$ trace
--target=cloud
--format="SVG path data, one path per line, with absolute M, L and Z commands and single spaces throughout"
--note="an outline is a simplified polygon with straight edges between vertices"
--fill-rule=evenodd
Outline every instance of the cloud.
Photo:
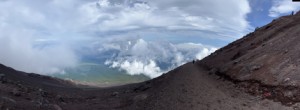
M 178 30 L 185 31 L 198 31 L 209 32 L 224 36 L 238 38 L 244 34 L 249 31 L 250 26 L 246 19 L 246 15 L 251 11 L 248 1 L 244 0 L 231 0 L 224 2 L 221 0 L 190 0 L 182 2 L 181 0 L 163 0 L 165 1 L 157 0 L 142 0 L 144 1 L 130 0 L 119 1 L 115 0 L 100 0 L 95 3 L 90 3 L 82 6 L 81 8 L 84 12 L 88 12 L 89 19 L 86 21 L 93 21 L 92 24 L 97 27 L 98 31 L 105 32 L 110 31 L 141 31 L 139 30 L 148 31 L 155 30 L 178 31 Z
M 273 4 L 269 11 L 269 16 L 272 17 L 277 17 L 283 14 L 290 14 L 292 11 L 297 12 L 300 8 L 300 3 L 298 2 L 292 2 L 292 0 L 274 0 L 273 3 Z
M 66 0 L 63 1 L 59 0 L 42 1 L 26 0 L 21 1 L 15 0 L 7 0 L 5 1 L 1 1 L 0 8 L 1 8 L 0 13 L 1 15 L 0 20 L 10 25 L 19 26 L 26 28 L 31 28 L 40 32 L 51 34 L 54 36 L 73 34 L 84 34 L 96 36 L 105 36 L 105 35 L 135 32 L 162 31 L 195 31 L 211 33 L 212 37 L 224 36 L 236 38 L 240 37 L 249 31 L 250 26 L 246 19 L 246 15 L 251 11 L 247 0 L 228 0 L 225 2 L 221 0 L 190 0 L 186 1 L 176 0 L 144 0 L 140 1 L 136 0 Z
M 0 50 L 1 53 L 0 58 L 1 63 L 19 70 L 27 72 L 33 72 L 41 74 L 47 74 L 59 72 L 64 68 L 71 67 L 75 66 L 77 59 L 74 53 L 66 46 L 62 44 L 58 44 L 52 45 L 56 42 L 52 42 L 44 43 L 48 41 L 36 41 L 32 38 L 34 38 L 34 31 L 30 30 L 22 29 L 16 29 L 15 27 L 12 29 L 6 29 L 10 27 L 8 26 L 0 27 L 1 32 L 0 41 L 0 45 L 1 43 Z
M 219 39 L 232 40 L 240 37 L 249 31 L 250 26 L 246 19 L 246 15 L 251 11 L 247 0 L 228 0 L 225 2 L 222 0 L 189 0 L 185 1 L 179 0 L 80 0 L 44 0 L 40 1 L 32 0 L 2 0 L 0 3 L 0 40 L 1 45 L 0 50 L 0 63 L 7 65 L 22 71 L 48 74 L 59 71 L 64 68 L 73 67 L 84 54 L 77 52 L 80 48 L 93 43 L 97 40 L 102 43 L 99 48 L 94 48 L 90 51 L 105 52 L 102 54 L 94 54 L 92 55 L 111 56 L 107 60 L 109 65 L 115 64 L 115 66 L 125 70 L 132 74 L 147 73 L 148 76 L 155 77 L 164 71 L 182 64 L 196 58 L 200 59 L 207 55 L 215 50 L 215 48 L 203 44 L 182 42 L 178 43 L 172 43 L 165 41 L 160 42 L 151 40 L 154 32 L 156 38 L 162 38 L 169 35 L 169 39 L 189 39 L 181 37 L 192 36 L 205 37 L 211 39 Z M 140 36 L 140 38 L 127 38 L 128 34 L 130 36 Z M 104 40 L 108 38 L 112 40 Z M 108 55 L 107 53 L 114 53 Z M 130 69 L 131 67 L 136 69 Z
M 1 43 L 0 52 L 0 63 L 1 63 L 19 70 L 27 72 L 32 72 L 42 74 L 46 74 L 55 73 L 60 71 L 65 68 L 75 66 L 77 61 L 77 57 L 73 51 L 62 38 L 52 37 L 51 33 L 55 34 L 55 32 L 60 33 L 57 29 L 56 22 L 52 24 L 50 18 L 51 20 L 54 16 L 51 18 L 48 17 L 52 16 L 47 14 L 45 8 L 49 5 L 43 5 L 46 7 L 42 8 L 42 7 L 43 2 L 38 1 L 36 2 L 32 2 L 28 0 L 21 1 L 11 0 L 7 0 L 5 1 L 0 1 L 0 45 Z M 44 2 L 47 4 L 50 2 Z
M 111 63 L 111 68 L 119 68 L 126 71 L 128 74 L 133 75 L 138 75 L 143 74 L 147 76 L 152 78 L 160 76 L 162 73 L 161 69 L 157 65 L 153 60 L 150 60 L 146 62 L 139 61 L 135 60 L 131 61 L 126 60 L 122 62 L 115 61 L 113 62 L 106 61 L 105 64 L 110 65 Z
M 175 44 L 168 42 L 162 42 L 146 41 L 140 38 L 126 38 L 128 39 L 121 38 L 121 39 L 108 42 L 109 45 L 101 43 L 97 45 L 99 49 L 100 54 L 104 54 L 108 51 L 113 52 L 109 54 L 115 55 L 105 60 L 105 64 L 110 66 L 112 68 L 118 68 L 125 71 L 131 75 L 143 74 L 152 78 L 159 76 L 163 73 L 190 61 L 197 59 L 201 59 L 213 52 L 217 49 L 217 48 L 200 44 L 190 43 L 183 43 Z M 116 51 L 110 51 L 114 49 Z

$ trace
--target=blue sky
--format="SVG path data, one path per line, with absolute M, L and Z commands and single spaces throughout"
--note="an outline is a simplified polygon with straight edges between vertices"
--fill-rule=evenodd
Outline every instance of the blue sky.
M 292 11 L 296 12 L 299 11 L 299 6 L 300 4 L 296 2 L 292 2 L 292 0 L 249 0 L 249 2 L 252 12 L 247 15 L 247 19 L 252 27 L 260 27 L 265 25 L 269 23 L 274 19 L 280 16 L 287 15 L 291 14 Z
M 272 0 L 250 0 L 249 3 L 250 1 L 250 5 L 252 8 L 252 12 L 247 15 L 247 19 L 250 23 L 251 26 L 255 27 L 259 27 L 265 25 L 270 22 L 270 21 L 275 18 L 269 16 L 269 11 L 272 6 Z
M 188 0 L 81 0 L 49 0 L 45 1 L 37 0 L 0 0 L 0 63 L 7 65 L 22 71 L 46 74 L 62 71 L 64 68 L 75 67 L 85 54 L 96 58 L 102 56 L 111 56 L 104 61 L 98 63 L 104 63 L 109 67 L 122 69 L 131 74 L 136 74 L 147 73 L 147 75 L 153 77 L 157 76 L 168 69 L 164 69 L 159 65 L 167 63 L 169 68 L 173 68 L 193 59 L 200 59 L 208 55 L 215 50 L 237 39 L 254 30 L 255 27 L 263 26 L 279 16 L 290 14 L 293 11 L 299 10 L 300 4 L 291 2 L 293 0 Z

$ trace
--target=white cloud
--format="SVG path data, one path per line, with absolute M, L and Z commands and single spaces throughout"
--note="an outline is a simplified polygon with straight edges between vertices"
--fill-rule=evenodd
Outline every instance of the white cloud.
M 143 74 L 152 78 L 160 76 L 162 73 L 162 72 L 155 62 L 152 60 L 150 60 L 146 62 L 139 61 L 135 60 L 131 61 L 126 60 L 123 62 L 118 62 L 116 61 L 112 62 L 112 63 L 111 67 L 114 68 L 119 68 L 125 70 L 128 74 L 133 75 L 138 75 Z M 111 63 L 108 61 L 105 63 L 108 65 Z
M 19 70 L 27 72 L 33 72 L 42 74 L 46 74 L 58 72 L 67 67 L 72 67 L 76 65 L 77 59 L 74 53 L 66 46 L 62 44 L 58 44 L 51 46 L 46 46 L 52 44 L 43 44 L 45 43 L 39 44 L 46 41 L 34 41 L 34 31 L 30 30 L 23 29 L 19 29 L 15 30 L 16 28 L 12 29 L 8 29 L 7 30 L 8 26 L 2 27 L 0 26 L 1 33 L 0 40 L 0 45 L 1 43 L 0 50 L 1 53 L 0 58 L 1 63 Z
M 94 25 L 96 26 L 96 30 L 104 32 L 111 31 L 129 31 L 142 30 L 147 31 L 155 29 L 165 29 L 171 31 L 177 30 L 181 30 L 188 31 L 188 30 L 205 31 L 213 32 L 217 34 L 229 37 L 239 38 L 247 32 L 250 26 L 246 19 L 246 15 L 250 13 L 250 9 L 249 4 L 247 0 L 229 0 L 225 2 L 221 0 L 190 0 L 186 1 L 176 0 L 146 0 L 142 1 L 132 0 L 124 0 L 124 2 L 120 1 L 112 0 L 100 0 L 94 3 L 90 3 L 81 7 L 81 9 L 86 13 L 87 11 L 88 21 L 93 21 Z
M 217 48 L 200 44 L 190 43 L 184 43 L 174 44 L 167 42 L 162 42 L 146 41 L 142 39 L 138 38 L 126 38 L 128 39 L 120 38 L 122 39 L 112 41 L 106 43 L 114 45 L 122 48 L 115 48 L 102 43 L 97 44 L 100 54 L 104 54 L 106 51 L 117 50 L 112 53 L 108 53 L 116 55 L 105 61 L 105 64 L 113 68 L 118 68 L 125 71 L 131 75 L 143 74 L 152 78 L 156 77 L 167 71 L 168 71 L 183 64 L 196 59 L 201 59 L 213 52 L 217 49 Z
M 274 0 L 273 3 L 273 4 L 270 10 L 269 11 L 269 16 L 272 17 L 277 17 L 283 14 L 290 14 L 292 11 L 297 12 L 300 8 L 300 3 L 298 2 L 292 2 L 292 0 Z
M 0 45 L 1 43 L 0 52 L 0 63 L 15 68 L 15 69 L 27 72 L 33 72 L 41 74 L 48 74 L 58 72 L 65 68 L 75 66 L 77 59 L 76 55 L 68 45 L 61 40 L 57 41 L 56 37 L 49 37 L 57 31 L 59 33 L 56 25 L 61 23 L 55 22 L 54 21 L 52 25 L 52 20 L 50 20 L 49 16 L 44 8 L 46 8 L 50 5 L 43 5 L 43 3 L 48 4 L 48 1 L 42 2 L 38 1 L 36 2 L 32 2 L 29 0 L 20 1 L 12 0 L 5 1 L 0 1 Z M 43 8 L 40 6 L 46 6 Z
M 117 34 L 121 31 L 131 32 L 134 31 L 142 31 L 142 32 L 154 30 L 169 31 L 179 30 L 184 31 L 201 31 L 214 33 L 213 37 L 218 37 L 215 35 L 220 35 L 229 37 L 238 38 L 245 34 L 250 27 L 246 19 L 246 15 L 251 11 L 247 0 L 228 0 L 225 2 L 222 0 L 190 0 L 186 1 L 178 0 L 145 0 L 141 1 L 135 0 L 89 0 L 85 1 L 81 0 L 54 0 L 46 1 L 24 0 L 20 1 L 16 0 L 8 0 L 6 1 L 1 1 L 0 8 L 0 20 L 10 25 L 21 26 L 25 28 L 32 28 L 39 31 L 58 34 L 73 33 L 85 33 L 90 35 L 90 33 L 102 33 L 99 35 L 105 35 L 105 33 L 112 33 Z

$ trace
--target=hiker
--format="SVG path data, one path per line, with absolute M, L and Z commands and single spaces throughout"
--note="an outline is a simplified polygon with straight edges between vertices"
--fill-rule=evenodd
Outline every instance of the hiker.
M 195 62 L 195 60 L 193 60 L 193 65 Z
M 294 15 L 294 11 L 292 11 L 291 15 Z

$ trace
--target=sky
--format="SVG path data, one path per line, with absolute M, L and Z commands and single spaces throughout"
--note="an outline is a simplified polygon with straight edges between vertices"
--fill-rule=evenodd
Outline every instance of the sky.
M 116 68 L 123 70 L 132 75 L 140 74 L 144 74 L 152 78 L 160 75 L 164 72 L 194 59 L 201 59 L 213 52 L 217 49 L 233 41 L 242 37 L 256 28 L 264 25 L 281 16 L 289 14 L 300 9 L 300 3 L 293 3 L 292 0 L 225 0 L 181 0 L 0 0 L 0 63 L 7 65 L 21 71 L 48 74 L 60 72 L 65 68 L 70 68 L 74 67 L 88 57 L 106 65 L 111 68 Z

